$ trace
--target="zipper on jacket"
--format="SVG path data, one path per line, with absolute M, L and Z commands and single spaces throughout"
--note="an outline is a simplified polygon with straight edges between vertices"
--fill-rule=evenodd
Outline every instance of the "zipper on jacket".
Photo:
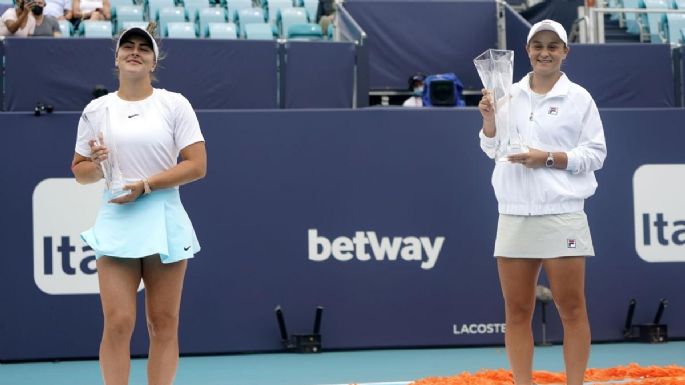
M 527 206 L 528 216 L 532 216 L 531 190 L 529 180 L 532 169 L 524 168 L 525 193 Z M 530 138 L 533 129 L 534 121 L 534 112 L 538 105 L 534 105 L 533 92 L 531 88 L 528 95 L 530 102 L 530 113 L 528 125 L 526 135 L 527 138 Z M 536 101 L 536 104 L 541 101 Z

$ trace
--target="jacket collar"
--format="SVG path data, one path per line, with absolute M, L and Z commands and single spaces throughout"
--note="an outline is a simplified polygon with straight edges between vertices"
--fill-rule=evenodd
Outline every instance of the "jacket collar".
M 570 87 L 571 83 L 570 81 L 564 72 L 562 72 L 560 77 L 555 84 L 551 90 L 547 93 L 546 97 L 564 96 L 568 94 Z M 530 77 L 532 73 L 528 73 L 518 82 L 513 85 L 513 90 L 512 94 L 515 95 L 520 92 L 523 92 L 529 95 L 533 92 L 530 88 Z

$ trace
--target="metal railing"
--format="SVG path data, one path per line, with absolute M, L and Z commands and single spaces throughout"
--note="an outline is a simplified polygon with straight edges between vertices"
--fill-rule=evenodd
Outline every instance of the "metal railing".
M 344 5 L 344 1 L 336 1 L 336 8 L 337 15 L 334 21 L 335 28 L 334 37 L 334 41 L 345 41 L 354 42 L 356 49 L 355 62 L 353 78 L 352 108 L 357 108 L 360 104 L 359 97 L 369 98 L 366 94 L 360 95 L 359 85 L 360 57 L 366 57 L 368 49 L 366 42 L 367 38 L 366 32 L 362 29 L 354 18 L 348 12 Z M 365 102 L 360 105 L 366 105 Z
M 605 43 L 604 14 L 627 13 L 644 14 L 648 13 L 667 14 L 685 14 L 685 9 L 681 9 L 627 8 L 615 8 L 591 7 L 589 8 L 584 8 L 585 14 L 579 18 L 585 21 L 581 23 L 585 25 L 585 34 L 580 32 L 581 42 L 588 43 Z M 587 41 L 583 41 L 584 34 Z

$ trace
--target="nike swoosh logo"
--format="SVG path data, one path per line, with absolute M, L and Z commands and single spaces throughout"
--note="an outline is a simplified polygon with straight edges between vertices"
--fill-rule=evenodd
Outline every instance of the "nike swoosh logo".
M 188 251 L 189 250 L 191 246 L 187 246 L 189 247 L 184 247 L 184 251 Z
M 137 114 L 128 115 L 128 117 L 129 119 L 140 115 L 136 113 Z

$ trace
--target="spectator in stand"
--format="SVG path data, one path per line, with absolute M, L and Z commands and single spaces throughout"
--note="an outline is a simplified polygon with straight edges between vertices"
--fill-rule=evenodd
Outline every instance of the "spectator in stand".
M 35 28 L 32 36 L 42 36 L 57 37 L 61 36 L 61 31 L 59 25 L 59 23 L 55 17 L 46 15 L 44 13 L 44 9 L 46 6 L 45 0 L 35 0 L 32 9 L 32 13 L 35 20 Z
M 104 20 L 108 21 L 111 20 L 111 9 L 109 0 L 72 0 L 72 13 L 74 18 L 82 21 L 85 20 Z
M 36 24 L 35 18 L 32 13 L 32 9 L 35 3 L 34 1 L 17 0 L 14 8 L 7 9 L 0 17 L 0 36 L 15 36 L 26 37 L 33 34 Z
M 321 26 L 323 35 L 326 36 L 328 35 L 328 29 L 330 24 L 332 24 L 335 16 L 336 10 L 335 0 L 319 0 L 315 21 Z
M 54 17 L 59 20 L 72 20 L 72 4 L 71 0 L 46 0 L 46 5 L 44 11 L 44 15 Z
M 422 73 L 417 73 L 409 78 L 409 88 L 412 92 L 412 96 L 407 99 L 403 104 L 403 107 L 423 107 L 422 95 L 423 95 L 425 75 Z

